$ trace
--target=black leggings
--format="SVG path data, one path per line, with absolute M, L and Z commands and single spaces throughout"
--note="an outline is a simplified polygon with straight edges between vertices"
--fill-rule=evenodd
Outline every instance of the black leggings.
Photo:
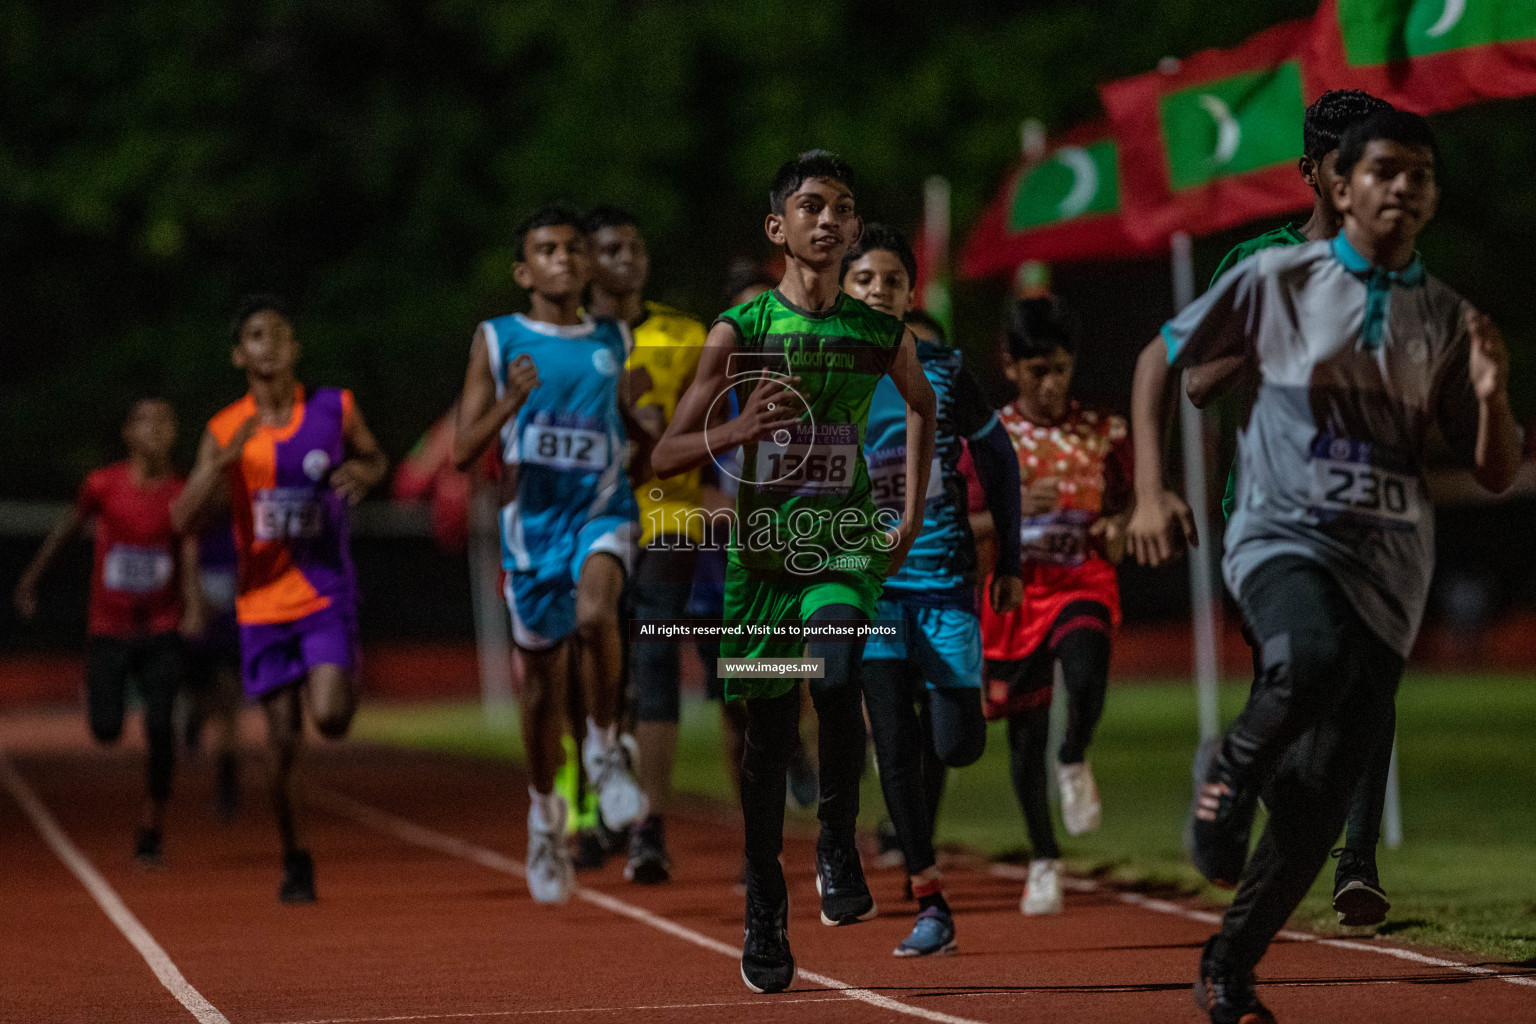
M 87 658 L 87 700 L 88 718 L 93 735 L 100 743 L 113 743 L 121 736 L 126 708 L 126 693 L 130 677 L 137 685 L 143 704 L 145 734 L 148 748 L 147 777 L 148 794 L 155 803 L 163 803 L 169 798 L 175 759 L 175 741 L 172 712 L 183 669 L 182 644 L 176 634 L 163 634 L 135 640 L 96 636 L 89 639 Z
M 942 790 L 946 767 L 961 767 L 976 762 L 985 748 L 986 731 L 979 691 L 971 688 L 927 688 L 918 671 L 906 661 L 883 659 L 863 662 L 863 690 L 879 766 L 879 782 L 910 874 L 918 874 L 936 863 L 932 840 L 937 802 Z
M 1048 640 L 1022 661 L 988 661 L 988 678 L 1007 680 L 1011 712 L 1007 718 L 1010 749 L 1010 776 L 1025 819 L 1034 859 L 1057 859 L 1060 855 L 1050 811 L 1048 793 L 1048 738 L 1051 700 L 1055 664 L 1060 663 L 1068 699 L 1068 726 L 1058 756 L 1061 763 L 1080 763 L 1103 710 L 1111 645 L 1109 609 L 1097 601 L 1074 601 L 1061 611 L 1051 629 Z
M 699 553 L 696 545 L 684 538 L 667 536 L 640 550 L 629 592 L 629 605 L 632 617 L 637 622 L 684 618 Z M 631 641 L 629 647 L 635 719 L 640 722 L 678 723 L 680 716 L 680 642 L 673 640 Z
M 824 659 L 824 678 L 807 681 L 818 718 L 820 845 L 852 845 L 859 805 L 859 784 L 864 761 L 865 733 L 858 671 L 865 639 L 850 640 L 815 640 L 807 645 L 807 657 Z M 745 829 L 745 850 L 749 869 L 758 879 L 780 879 L 778 859 L 782 851 L 787 766 L 798 735 L 801 699 L 797 688 L 775 698 L 746 699 L 747 719 L 741 775 L 741 799 Z M 863 612 L 853 606 L 838 604 L 820 608 L 808 622 L 868 621 Z
M 1244 709 L 1226 733 L 1214 768 L 1247 800 L 1261 792 L 1270 813 L 1267 825 L 1249 860 L 1230 909 L 1225 913 L 1216 953 L 1232 968 L 1245 971 L 1255 965 L 1317 877 L 1345 821 L 1368 765 L 1390 747 L 1394 702 L 1405 661 L 1370 631 L 1326 569 L 1303 557 L 1281 556 L 1262 563 L 1243 583 L 1241 601 L 1244 613 L 1260 644 L 1262 670 Z

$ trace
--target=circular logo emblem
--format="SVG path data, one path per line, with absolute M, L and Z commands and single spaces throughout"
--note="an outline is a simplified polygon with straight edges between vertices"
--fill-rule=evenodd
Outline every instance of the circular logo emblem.
M 592 358 L 593 365 L 597 371 L 605 376 L 613 376 L 617 371 L 615 360 L 607 348 L 600 348 L 594 351 Z
M 1347 461 L 1351 453 L 1351 443 L 1346 439 L 1339 438 L 1333 440 L 1330 445 L 1330 457 L 1337 461 Z
M 325 476 L 331 465 L 331 459 L 327 452 L 321 449 L 313 449 L 306 454 L 302 462 L 302 469 L 306 476 L 311 480 L 318 483 Z

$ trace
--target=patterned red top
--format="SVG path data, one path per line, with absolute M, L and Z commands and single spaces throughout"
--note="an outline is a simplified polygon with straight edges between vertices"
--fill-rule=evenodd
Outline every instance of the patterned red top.
M 1120 622 L 1118 586 L 1113 566 L 1104 557 L 1088 530 L 1105 508 L 1120 509 L 1129 503 L 1132 479 L 1132 453 L 1126 421 L 1121 417 L 1072 403 L 1061 423 L 1044 427 L 1028 420 L 1011 402 L 998 413 L 1018 456 L 1021 484 L 1026 491 L 1037 480 L 1056 479 L 1058 502 L 1053 511 L 1023 519 L 1022 574 L 1025 590 L 1024 604 L 1015 612 L 999 616 L 983 601 L 982 625 L 985 654 L 988 659 L 1013 660 L 1028 656 L 1045 640 L 1059 612 L 1074 600 L 1092 600 L 1106 605 L 1115 624 Z
M 171 524 L 170 505 L 180 493 L 185 481 L 173 474 L 141 486 L 134 480 L 128 461 L 120 461 L 89 474 L 82 486 L 76 503 L 81 516 L 94 519 L 94 557 L 87 631 L 92 635 L 128 639 L 176 631 L 182 614 L 182 600 L 179 582 L 179 539 Z

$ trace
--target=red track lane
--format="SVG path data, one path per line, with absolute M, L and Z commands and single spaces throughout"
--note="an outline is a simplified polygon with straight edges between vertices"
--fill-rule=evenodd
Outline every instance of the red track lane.
M 597 1021 L 903 1022 L 921 1019 L 862 1003 L 801 980 L 784 996 L 754 997 L 740 984 L 735 960 L 587 902 L 551 909 L 532 904 L 520 879 L 368 827 L 332 810 L 310 815 L 321 902 L 315 907 L 287 908 L 276 903 L 277 853 L 271 821 L 249 770 L 244 814 L 228 827 L 211 817 L 206 761 L 183 762 L 164 871 L 142 873 L 128 862 L 134 803 L 140 790 L 137 754 L 60 749 L 19 750 L 7 742 L 18 771 L 199 992 L 236 1024 L 391 1019 L 452 1022 Z M 1017 913 L 1018 885 L 973 869 L 952 872 L 948 885 L 958 917 L 962 956 L 906 962 L 889 955 L 911 924 L 896 871 L 872 876 L 883 917 L 855 928 L 827 929 L 817 921 L 809 838 L 799 835 L 785 847 L 793 900 L 791 937 L 800 966 L 921 1010 L 982 1022 L 1200 1021 L 1188 1000 L 1188 984 L 1209 924 L 1128 905 L 1109 893 L 1070 894 L 1065 916 L 1030 920 Z M 7 797 L 0 799 L 0 850 L 8 880 L 0 907 L 0 1019 L 23 1021 L 191 1021 Z M 1439 1024 L 1536 1019 L 1536 988 L 1312 942 L 1278 944 L 1261 967 L 1262 995 L 1284 1023 L 1434 1021 Z M 524 851 L 525 788 L 517 770 L 499 763 L 361 746 L 316 749 L 310 779 L 367 805 L 520 861 Z M 626 885 L 616 862 L 583 883 L 718 942 L 739 946 L 741 899 L 730 888 L 739 866 L 739 829 L 700 806 L 670 824 L 676 882 L 654 889 Z

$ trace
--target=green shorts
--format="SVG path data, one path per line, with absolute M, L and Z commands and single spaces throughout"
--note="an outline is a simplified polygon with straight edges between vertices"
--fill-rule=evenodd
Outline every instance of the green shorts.
M 837 604 L 853 605 L 872 620 L 885 583 L 884 577 L 862 572 L 832 572 L 811 576 L 764 579 L 731 562 L 726 570 L 723 617 L 724 625 L 768 625 L 806 622 L 820 609 Z M 805 642 L 756 636 L 745 633 L 723 636 L 719 656 L 724 659 L 772 658 L 789 659 L 804 657 Z M 724 678 L 724 692 L 726 700 L 772 698 L 791 692 L 799 683 L 798 678 Z

